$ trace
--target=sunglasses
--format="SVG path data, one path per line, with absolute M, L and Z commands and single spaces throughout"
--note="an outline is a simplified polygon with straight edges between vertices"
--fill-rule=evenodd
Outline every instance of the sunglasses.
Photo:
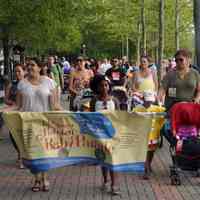
M 26 66 L 29 66 L 34 67 L 36 65 L 34 63 L 30 63 Z
M 182 58 L 178 58 L 180 59 L 175 59 L 175 62 L 183 62 L 185 60 Z

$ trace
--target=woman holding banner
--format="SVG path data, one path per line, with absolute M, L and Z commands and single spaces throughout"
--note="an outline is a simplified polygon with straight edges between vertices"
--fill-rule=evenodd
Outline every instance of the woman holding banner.
M 95 111 L 108 110 L 113 111 L 120 108 L 119 103 L 115 98 L 110 95 L 111 89 L 111 85 L 108 78 L 107 80 L 104 75 L 96 75 L 91 82 L 91 88 L 96 95 L 91 101 L 90 105 L 91 111 Z M 120 194 L 120 190 L 118 186 L 117 185 L 117 173 L 113 172 L 115 171 L 110 170 L 105 167 L 102 167 L 103 183 L 102 188 L 103 190 L 107 190 L 108 188 L 108 173 L 110 173 L 111 183 L 111 193 L 114 195 L 116 195 Z
M 147 108 L 149 107 L 156 102 L 158 86 L 157 71 L 156 70 L 149 68 L 149 57 L 145 55 L 143 55 L 140 60 L 141 64 L 140 65 L 139 71 L 135 72 L 133 75 L 133 83 L 132 88 L 133 94 L 133 106 L 136 107 L 139 105 L 145 106 L 143 107 Z M 147 154 L 145 165 L 145 173 L 144 178 L 147 179 L 151 171 L 151 165 L 153 158 L 155 150 L 155 148 L 156 147 L 152 148 L 149 147 Z
M 41 69 L 39 61 L 36 59 L 31 59 L 27 66 L 28 70 L 27 78 L 20 81 L 17 87 L 18 91 L 17 96 L 17 104 L 19 111 L 26 112 L 44 112 L 52 110 L 61 110 L 61 108 L 57 100 L 59 99 L 56 96 L 56 89 L 55 82 L 51 79 L 45 76 L 41 76 L 40 73 Z M 32 185 L 32 190 L 33 192 L 37 192 L 41 190 L 44 191 L 49 191 L 49 182 L 47 178 L 47 174 L 46 172 L 43 172 L 34 174 L 35 176 L 35 181 L 33 187 Z
M 24 68 L 26 67 L 20 64 L 17 64 L 15 67 L 15 76 L 16 80 L 14 80 L 10 83 L 7 84 L 5 88 L 5 100 L 4 98 L 5 104 L 6 104 L 10 106 L 14 106 L 15 108 L 16 104 L 17 88 L 18 83 L 22 80 L 24 79 L 26 69 Z M 10 132 L 10 138 L 13 145 L 17 152 L 18 156 L 18 160 L 19 168 L 22 169 L 24 168 L 20 154 L 19 150 L 15 141 L 13 137 Z

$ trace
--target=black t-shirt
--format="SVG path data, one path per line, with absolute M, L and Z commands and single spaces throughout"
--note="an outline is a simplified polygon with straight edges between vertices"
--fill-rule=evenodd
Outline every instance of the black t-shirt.
M 0 103 L 3 103 L 4 99 L 4 95 L 5 97 L 4 93 L 5 81 L 3 76 L 0 76 Z
M 16 102 L 17 90 L 17 86 L 19 82 L 20 81 L 15 80 L 13 82 L 12 80 L 12 85 L 10 91 L 10 95 L 9 99 L 15 102 Z
M 123 69 L 119 67 L 115 68 L 111 68 L 106 71 L 106 76 L 110 79 L 112 87 L 113 86 L 124 86 L 126 79 L 126 74 L 127 73 L 123 72 Z

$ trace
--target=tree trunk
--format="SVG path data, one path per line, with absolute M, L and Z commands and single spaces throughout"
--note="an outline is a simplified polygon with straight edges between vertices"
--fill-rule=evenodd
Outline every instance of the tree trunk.
M 156 46 L 154 52 L 155 50 L 155 62 L 158 66 L 158 46 Z
M 5 75 L 9 75 L 9 70 L 10 72 L 9 67 L 9 40 L 7 35 L 5 35 L 2 41 L 3 47 L 4 62 L 4 73 Z
M 146 54 L 146 31 L 145 16 L 145 0 L 142 0 L 141 11 L 141 18 L 142 32 L 142 52 L 140 53 L 145 54 Z
M 121 43 L 122 41 L 121 46 L 121 57 L 125 56 L 124 55 L 124 37 L 122 35 L 122 39 Z
M 179 15 L 180 11 L 180 7 L 179 9 L 180 6 L 179 5 L 180 1 L 178 0 L 176 0 L 175 5 L 175 38 L 176 50 L 180 49 L 179 48 L 179 21 L 180 13 Z
M 140 60 L 140 56 L 141 42 L 141 25 L 142 24 L 138 23 L 138 31 L 137 44 L 137 64 L 139 64 Z
M 194 16 L 195 32 L 195 50 L 196 56 L 197 66 L 200 67 L 200 1 L 198 0 L 194 0 Z
M 159 9 L 160 7 L 159 12 L 159 49 L 158 62 L 159 66 L 158 71 L 158 77 L 159 81 L 160 81 L 162 69 L 161 70 L 162 64 L 161 66 L 162 62 L 164 49 L 164 10 L 165 0 L 160 0 L 159 5 Z
M 127 35 L 126 37 L 126 54 L 128 61 L 129 59 L 129 39 Z

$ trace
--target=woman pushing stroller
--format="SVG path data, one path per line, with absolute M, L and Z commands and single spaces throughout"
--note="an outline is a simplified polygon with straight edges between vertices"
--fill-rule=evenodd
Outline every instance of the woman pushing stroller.
M 176 52 L 175 57 L 176 65 L 176 69 L 171 71 L 163 78 L 159 92 L 158 99 L 159 101 L 163 102 L 168 112 L 168 118 L 166 124 L 161 132 L 166 138 L 170 144 L 170 151 L 172 159 L 173 165 L 170 170 L 171 180 L 172 184 L 180 184 L 180 179 L 177 168 L 189 170 L 187 166 L 195 166 L 196 161 L 194 159 L 191 164 L 191 158 L 189 158 L 189 162 L 187 164 L 188 157 L 179 156 L 179 152 L 183 153 L 180 146 L 184 141 L 184 149 L 193 151 L 187 144 L 188 139 L 192 139 L 197 140 L 198 131 L 197 128 L 194 115 L 192 115 L 192 111 L 197 104 L 195 103 L 200 103 L 200 76 L 198 72 L 191 67 L 191 52 L 185 49 L 181 49 Z M 198 170 L 198 165 L 191 170 Z
M 179 102 L 192 102 L 199 103 L 200 101 L 200 77 L 199 73 L 195 69 L 191 68 L 191 59 L 192 55 L 191 52 L 186 49 L 182 49 L 177 51 L 175 55 L 176 67 L 174 70 L 169 71 L 163 79 L 161 83 L 161 86 L 159 90 L 158 97 L 158 101 L 162 102 L 165 106 L 167 111 L 169 111 L 171 107 L 175 104 Z M 173 143 L 173 134 L 172 136 L 170 132 L 163 131 L 163 135 L 165 136 L 169 143 Z
M 180 102 L 192 102 L 199 103 L 200 101 L 200 76 L 198 72 L 199 71 L 197 71 L 191 67 L 191 59 L 192 55 L 191 52 L 186 49 L 181 49 L 176 52 L 175 57 L 176 65 L 176 69 L 174 70 L 169 71 L 163 79 L 161 83 L 161 86 L 159 90 L 159 94 L 158 97 L 159 101 L 163 102 L 167 110 L 169 110 L 175 103 Z

